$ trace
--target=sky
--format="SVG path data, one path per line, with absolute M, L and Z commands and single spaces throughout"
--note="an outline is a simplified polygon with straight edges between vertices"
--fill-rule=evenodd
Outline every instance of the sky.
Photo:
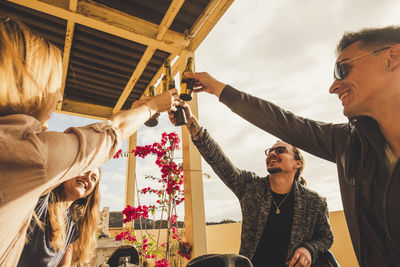
M 222 82 L 227 83 L 242 91 L 272 102 L 298 115 L 320 121 L 338 123 L 347 123 L 347 118 L 343 116 L 341 103 L 336 95 L 330 95 L 328 90 L 333 80 L 333 66 L 336 58 L 335 48 L 344 31 L 355 31 L 367 27 L 380 27 L 400 23 L 398 12 L 400 8 L 400 0 L 338 0 L 334 1 L 322 0 L 279 0 L 275 1 L 255 0 L 235 0 L 231 6 L 195 52 L 195 63 L 196 71 L 206 71 Z M 259 129 L 233 113 L 214 96 L 204 93 L 198 93 L 200 122 L 220 145 L 224 152 L 238 168 L 253 171 L 260 176 L 267 176 L 264 151 L 276 142 L 277 138 Z M 235 196 L 220 180 L 206 163 L 202 161 L 203 173 L 210 174 L 210 179 L 205 175 L 203 180 L 204 188 L 206 221 L 215 221 L 226 219 L 238 221 L 242 219 L 239 203 Z M 336 165 L 303 152 L 306 163 L 303 175 L 309 187 L 327 198 L 329 211 L 342 210 L 339 186 L 337 178 Z M 102 206 L 109 206 L 111 211 L 121 211 L 124 205 L 125 169 L 125 159 L 112 160 L 103 167 L 103 176 L 101 182 Z M 180 128 L 171 125 L 164 113 L 157 128 L 142 127 L 138 132 L 138 145 L 150 144 L 160 140 L 162 131 L 180 133 Z M 86 125 L 95 121 L 90 119 L 54 114 L 49 124 L 49 129 L 61 131 L 70 126 Z M 160 175 L 154 164 L 155 157 L 146 160 L 138 159 L 136 172 L 138 187 L 156 186 L 144 179 L 145 174 Z M 152 199 L 140 196 L 140 204 L 151 203 Z M 183 221 L 183 204 L 177 211 Z

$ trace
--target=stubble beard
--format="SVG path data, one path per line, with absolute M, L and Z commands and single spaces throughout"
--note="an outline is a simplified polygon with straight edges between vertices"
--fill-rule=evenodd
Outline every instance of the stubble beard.
M 275 167 L 271 168 L 267 168 L 267 170 L 269 174 L 273 174 L 281 172 L 283 170 L 279 167 Z

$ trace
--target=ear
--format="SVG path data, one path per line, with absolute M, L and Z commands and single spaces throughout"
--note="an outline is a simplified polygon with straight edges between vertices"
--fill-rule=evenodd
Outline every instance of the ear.
M 303 163 L 299 160 L 296 160 L 295 169 L 297 169 L 301 168 L 302 164 Z
M 388 65 L 388 69 L 393 69 L 397 68 L 400 64 L 400 44 L 396 44 L 391 47 L 389 51 Z M 390 64 L 390 68 L 389 66 Z

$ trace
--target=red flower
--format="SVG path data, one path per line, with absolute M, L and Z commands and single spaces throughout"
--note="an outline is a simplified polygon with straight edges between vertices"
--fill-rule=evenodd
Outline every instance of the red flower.
M 117 159 L 121 156 L 122 152 L 122 149 L 119 149 L 113 157 L 113 159 Z
M 156 267 L 168 267 L 170 266 L 168 261 L 164 259 L 162 259 L 157 261 L 156 262 Z
M 136 238 L 131 236 L 131 235 L 130 231 L 125 231 L 123 232 L 119 233 L 121 234 L 116 235 L 115 239 L 116 241 L 120 241 L 124 239 L 127 240 L 129 240 L 135 238 L 136 241 Z
M 173 215 L 171 219 L 171 223 L 172 225 L 176 223 L 178 216 L 177 215 Z M 170 219 L 169 217 L 168 220 Z
M 149 208 L 146 206 L 139 206 L 136 208 L 129 205 L 121 212 L 127 217 L 123 219 L 123 222 L 126 223 L 132 220 L 136 220 L 140 217 L 148 218 L 148 212 Z
M 181 242 L 180 241 L 179 246 L 178 254 L 185 258 L 189 260 L 191 259 L 192 246 L 187 242 Z
M 183 195 L 183 168 L 182 163 L 178 163 L 174 162 L 174 151 L 179 148 L 180 139 L 177 133 L 168 133 L 163 132 L 160 142 L 154 142 L 152 145 L 138 146 L 129 153 L 134 153 L 135 156 L 144 158 L 150 154 L 156 156 L 155 164 L 160 168 L 161 174 L 159 178 L 150 175 L 145 176 L 162 184 L 160 189 L 148 187 L 143 188 L 138 192 L 142 194 L 153 193 L 158 196 L 157 204 L 148 206 L 144 205 L 140 205 L 136 207 L 128 206 L 123 210 L 124 217 L 123 221 L 124 223 L 141 218 L 149 218 L 149 210 L 153 215 L 159 208 L 172 205 L 174 208 L 184 200 Z M 149 239 L 144 239 L 140 242 L 137 241 L 136 237 L 131 235 L 130 231 L 126 231 L 116 235 L 116 240 L 126 240 L 136 247 L 141 258 L 157 258 L 153 251 L 153 247 L 149 245 Z M 176 227 L 172 227 L 172 238 L 179 242 L 179 251 L 180 255 L 185 255 L 190 258 L 191 247 L 188 242 L 187 245 L 182 245 L 182 238 L 180 238 Z M 163 259 L 156 262 L 156 267 L 170 267 L 169 262 Z M 176 225 L 178 216 L 168 213 L 168 220 L 172 225 Z M 115 154 L 116 158 L 126 155 L 121 150 Z M 166 244 L 164 243 L 160 245 L 165 248 Z

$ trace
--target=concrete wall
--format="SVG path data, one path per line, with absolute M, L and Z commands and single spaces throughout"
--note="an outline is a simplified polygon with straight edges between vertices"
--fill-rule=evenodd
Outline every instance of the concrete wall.
M 337 260 L 342 267 L 355 267 L 359 266 L 356 259 L 345 220 L 343 211 L 330 212 L 330 219 L 332 230 L 334 234 L 334 242 L 331 250 L 334 254 Z M 208 253 L 238 253 L 240 246 L 241 223 L 234 223 L 230 224 L 214 225 L 207 226 L 207 243 Z
M 240 246 L 241 223 L 229 223 L 231 224 L 209 225 L 206 227 L 207 237 L 207 253 L 211 254 L 214 253 L 238 253 Z M 334 242 L 331 250 L 334 254 L 341 267 L 355 267 L 359 266 L 356 259 L 348 231 L 343 211 L 330 212 L 330 220 L 334 237 Z M 116 232 L 114 228 L 109 230 L 109 234 L 112 236 L 121 231 L 123 229 L 119 228 Z M 165 239 L 166 233 L 161 233 L 161 239 Z M 156 231 L 150 231 L 152 234 L 157 235 Z M 140 237 L 140 230 L 135 233 Z
M 350 237 L 345 219 L 343 210 L 340 211 L 330 212 L 330 221 L 333 233 L 334 233 L 334 242 L 331 250 L 335 255 L 335 256 L 342 267 L 355 267 L 359 266 L 354 252 Z

